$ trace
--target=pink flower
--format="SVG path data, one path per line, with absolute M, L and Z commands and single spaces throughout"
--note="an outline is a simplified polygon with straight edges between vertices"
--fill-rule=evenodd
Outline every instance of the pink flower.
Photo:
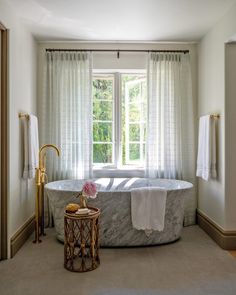
M 82 190 L 84 195 L 91 198 L 96 198 L 97 192 L 97 188 L 95 183 L 91 182 L 85 182 L 83 186 L 83 190 Z

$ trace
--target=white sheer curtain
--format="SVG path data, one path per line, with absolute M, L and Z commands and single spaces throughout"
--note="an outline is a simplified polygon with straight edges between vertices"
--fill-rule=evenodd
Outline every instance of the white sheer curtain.
M 62 51 L 56 51 L 52 52 L 46 52 L 45 77 L 44 95 L 42 103 L 41 127 L 42 135 L 42 143 L 51 143 L 57 145 L 61 152 L 60 157 L 52 156 L 48 157 L 47 172 L 50 180 L 78 178 L 87 178 L 91 177 L 92 165 L 92 99 L 91 91 L 92 87 L 92 64 L 90 52 Z
M 146 165 L 146 176 L 154 178 L 163 178 L 182 179 L 190 181 L 194 184 L 196 183 L 195 176 L 195 139 L 194 116 L 191 78 L 190 61 L 189 54 L 179 53 L 166 53 L 150 53 L 148 60 L 148 111 Z M 185 201 L 185 223 L 186 225 L 195 223 L 196 199 L 195 188 Z

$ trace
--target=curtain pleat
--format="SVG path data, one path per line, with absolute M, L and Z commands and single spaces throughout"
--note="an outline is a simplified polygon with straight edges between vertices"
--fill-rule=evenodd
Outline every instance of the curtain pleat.
M 146 177 L 156 178 L 181 179 L 189 181 L 194 184 L 194 188 L 189 194 L 185 201 L 185 225 L 195 224 L 196 206 L 197 202 L 196 195 L 195 160 L 195 139 L 194 116 L 191 78 L 190 61 L 189 54 L 179 53 L 149 53 L 147 74 L 148 86 L 148 113 L 147 136 L 146 167 Z
M 57 51 L 53 52 L 46 52 L 44 91 L 44 96 L 42 100 L 42 127 L 41 144 L 51 143 L 57 145 L 61 152 L 59 159 L 53 155 L 48 157 L 47 168 L 48 177 L 50 181 L 61 179 L 79 179 L 90 178 L 92 175 L 92 93 L 92 58 L 90 52 L 80 52 Z

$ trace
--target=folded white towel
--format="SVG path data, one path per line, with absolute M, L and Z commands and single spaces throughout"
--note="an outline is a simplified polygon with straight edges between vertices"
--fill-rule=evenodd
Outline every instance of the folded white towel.
M 202 178 L 207 181 L 211 178 L 215 178 L 217 176 L 216 167 L 216 137 L 215 132 L 216 134 L 215 125 L 215 120 L 212 120 L 210 115 L 205 115 L 207 116 L 202 116 L 199 121 L 199 130 L 198 145 L 197 168 L 196 174 L 197 176 Z
M 133 227 L 139 230 L 145 230 L 145 232 L 152 231 L 152 230 L 163 231 L 164 227 L 165 215 L 166 201 L 167 191 L 159 188 L 151 187 L 142 187 L 144 188 L 139 188 L 131 190 L 131 211 L 132 221 Z
M 35 176 L 35 168 L 38 167 L 38 157 L 39 149 L 38 128 L 38 121 L 36 116 L 30 114 L 29 119 L 24 119 L 24 163 L 23 178 L 25 179 L 30 178 L 34 178 Z

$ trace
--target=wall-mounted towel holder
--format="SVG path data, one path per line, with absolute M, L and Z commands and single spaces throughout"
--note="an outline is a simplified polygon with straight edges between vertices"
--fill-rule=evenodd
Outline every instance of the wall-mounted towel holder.
M 220 118 L 220 114 L 211 114 L 210 117 L 214 119 L 219 119 Z
M 212 119 L 219 119 L 220 118 L 220 114 L 211 114 L 210 117 Z
M 20 112 L 18 115 L 19 118 L 24 118 L 29 119 L 29 114 Z

